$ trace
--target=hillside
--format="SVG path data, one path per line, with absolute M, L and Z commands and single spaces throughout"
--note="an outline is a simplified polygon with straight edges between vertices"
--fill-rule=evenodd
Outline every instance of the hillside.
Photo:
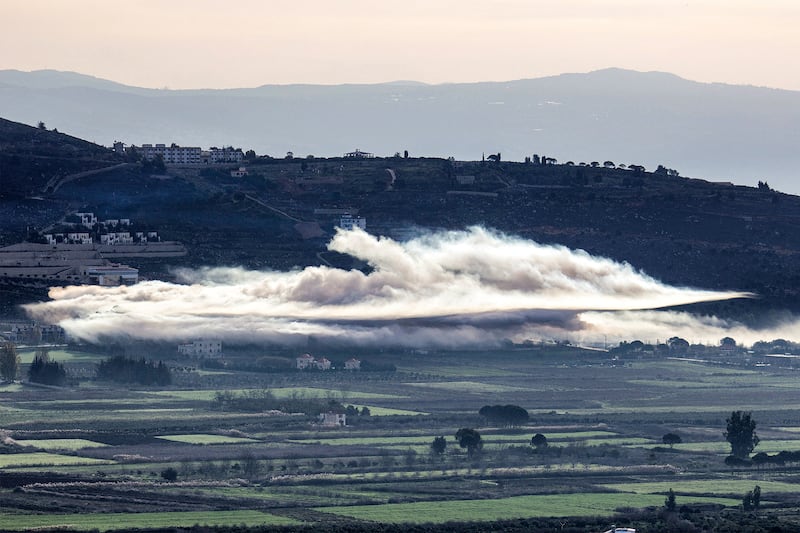
M 0 182 L 3 186 L 0 190 L 0 197 L 34 195 L 56 184 L 58 180 L 69 176 L 94 171 L 124 162 L 106 148 L 56 131 L 46 129 L 46 125 L 36 128 L 0 118 Z
M 127 217 L 157 230 L 164 240 L 184 242 L 189 251 L 187 257 L 164 260 L 129 260 L 145 277 L 171 279 L 170 267 L 224 265 L 279 269 L 326 263 L 347 268 L 365 266 L 325 249 L 341 211 L 366 217 L 368 232 L 403 239 L 427 228 L 461 229 L 471 225 L 482 225 L 543 243 L 561 244 L 626 262 L 669 284 L 712 289 L 751 291 L 761 296 L 759 300 L 707 304 L 706 309 L 752 322 L 770 319 L 764 312 L 799 311 L 800 258 L 800 198 L 769 190 L 624 169 L 561 164 L 540 165 L 511 162 L 460 162 L 434 158 L 342 159 L 259 159 L 248 164 L 249 177 L 232 179 L 228 168 L 170 168 L 165 175 L 143 174 L 135 164 L 78 179 L 36 199 L 5 198 L 0 204 L 1 245 L 24 239 L 27 230 L 40 230 L 58 222 L 68 211 L 92 211 L 103 217 Z M 25 292 L 7 301 L 37 297 Z M 108 163 L 103 154 L 96 164 Z
M 479 159 L 482 153 L 502 153 L 503 159 L 520 161 L 536 152 L 562 160 L 637 163 L 653 170 L 660 163 L 687 175 L 751 185 L 766 179 L 775 189 L 800 194 L 796 179 L 800 158 L 796 148 L 800 143 L 800 92 L 756 87 L 698 83 L 663 73 L 609 69 L 595 72 L 495 83 L 473 83 L 430 85 L 412 83 L 324 86 L 307 85 L 273 86 L 230 90 L 161 90 L 134 88 L 73 73 L 0 71 L 0 116 L 31 124 L 41 121 L 107 146 L 116 139 L 130 144 L 163 143 L 205 147 L 228 144 L 279 157 L 291 150 L 297 155 L 335 156 L 359 148 L 384 156 L 408 150 L 412 156 L 451 156 L 461 160 Z

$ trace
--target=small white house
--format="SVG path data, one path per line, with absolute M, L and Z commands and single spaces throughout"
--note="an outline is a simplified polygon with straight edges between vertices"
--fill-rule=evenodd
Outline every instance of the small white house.
M 353 371 L 356 370 L 360 370 L 360 367 L 361 361 L 355 358 L 352 358 L 344 362 L 345 368 L 345 370 L 349 370 Z
M 296 358 L 296 368 L 302 370 L 313 366 L 316 361 L 314 357 L 309 354 L 304 354 Z
M 343 413 L 339 413 L 330 412 L 326 413 L 321 413 L 318 420 L 320 425 L 326 427 L 342 427 L 346 426 L 346 415 Z
M 247 176 L 248 174 L 246 167 L 239 167 L 238 170 L 231 170 L 230 175 L 231 173 L 231 177 L 237 178 L 241 178 Z

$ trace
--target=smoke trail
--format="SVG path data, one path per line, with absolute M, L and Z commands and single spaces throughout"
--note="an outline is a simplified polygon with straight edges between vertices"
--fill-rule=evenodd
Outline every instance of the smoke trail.
M 475 227 L 462 231 L 429 233 L 402 243 L 356 230 L 338 231 L 327 248 L 363 260 L 372 267 L 370 273 L 326 267 L 309 267 L 288 272 L 250 271 L 239 268 L 182 269 L 178 272 L 180 284 L 153 281 L 113 288 L 90 286 L 53 288 L 50 292 L 51 301 L 25 306 L 29 314 L 36 319 L 61 325 L 72 335 L 91 342 L 114 337 L 171 340 L 214 336 L 228 341 L 305 342 L 309 335 L 340 343 L 416 346 L 457 346 L 498 343 L 504 339 L 517 340 L 533 334 L 596 335 L 601 328 L 624 330 L 625 315 L 606 311 L 630 311 L 749 296 L 745 293 L 708 291 L 667 286 L 625 264 L 558 246 L 548 246 Z M 631 326 L 642 327 L 648 315 L 654 324 L 658 315 L 639 314 Z

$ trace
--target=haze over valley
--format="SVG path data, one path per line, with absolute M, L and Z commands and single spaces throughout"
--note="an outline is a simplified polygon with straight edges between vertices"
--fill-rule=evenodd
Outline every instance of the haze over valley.
M 33 125 L 40 121 L 59 130 L 107 146 L 117 139 L 127 144 L 162 143 L 204 147 L 230 145 L 282 158 L 289 150 L 298 156 L 334 157 L 358 148 L 384 157 L 407 150 L 412 156 L 453 157 L 459 160 L 479 160 L 483 154 L 500 153 L 505 160 L 521 161 L 535 153 L 574 163 L 597 161 L 642 165 L 652 171 L 659 165 L 678 170 L 681 175 L 751 185 L 764 180 L 780 191 L 800 194 L 795 171 L 800 165 L 796 148 L 800 143 L 800 92 L 749 86 L 698 83 L 665 73 L 609 69 L 585 73 L 503 82 L 430 85 L 408 82 L 367 85 L 265 85 L 257 88 L 220 90 L 158 90 L 137 88 L 74 73 L 51 71 L 0 71 L 0 117 Z

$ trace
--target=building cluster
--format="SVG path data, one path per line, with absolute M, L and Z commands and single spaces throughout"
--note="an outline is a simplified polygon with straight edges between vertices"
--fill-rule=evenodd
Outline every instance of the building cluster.
M 222 341 L 220 340 L 196 339 L 196 340 L 178 345 L 178 354 L 190 357 L 218 357 L 222 356 Z
M 25 285 L 90 283 L 107 286 L 135 284 L 138 280 L 138 270 L 129 266 L 112 262 L 102 257 L 95 244 L 57 244 L 21 243 L 0 249 L 0 277 Z
M 358 228 L 366 231 L 366 218 L 359 216 L 354 216 L 350 214 L 345 214 L 340 217 L 339 222 L 337 226 L 345 230 L 351 230 L 355 228 Z
M 212 147 L 207 150 L 196 147 L 179 146 L 174 143 L 170 145 L 162 144 L 143 144 L 139 147 L 133 145 L 126 147 L 124 143 L 116 141 L 114 145 L 114 152 L 123 153 L 137 152 L 144 159 L 151 161 L 160 157 L 166 165 L 202 165 L 235 164 L 241 163 L 244 159 L 244 154 L 240 148 L 226 147 Z
M 18 344 L 37 344 L 41 343 L 54 344 L 61 344 L 67 341 L 66 332 L 59 326 L 55 325 L 41 324 L 25 321 L 12 321 L 0 323 L 0 337 L 6 341 Z
M 130 231 L 132 221 L 127 218 L 99 220 L 93 212 L 80 212 L 72 214 L 64 224 L 73 228 L 82 227 L 92 231 L 73 231 L 46 233 L 42 236 L 49 245 L 64 244 L 93 244 L 96 235 L 99 243 L 106 245 L 129 244 L 156 242 L 160 242 L 160 237 L 156 231 Z
M 332 368 L 331 361 L 324 357 L 318 358 L 306 353 L 296 358 L 296 368 L 302 370 L 308 369 L 329 370 Z
M 317 358 L 307 353 L 296 358 L 296 368 L 300 370 L 313 369 L 324 371 L 334 369 L 331 363 L 331 361 L 324 357 Z M 361 361 L 354 358 L 352 358 L 344 362 L 344 370 L 360 370 Z

